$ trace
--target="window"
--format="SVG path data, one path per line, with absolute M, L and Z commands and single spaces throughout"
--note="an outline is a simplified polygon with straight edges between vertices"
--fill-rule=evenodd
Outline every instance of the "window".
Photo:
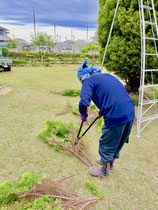
M 0 30 L 0 35 L 3 35 L 3 31 Z

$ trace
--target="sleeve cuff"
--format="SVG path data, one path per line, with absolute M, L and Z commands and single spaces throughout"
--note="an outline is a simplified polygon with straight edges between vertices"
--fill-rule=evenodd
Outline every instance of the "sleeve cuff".
M 85 115 L 88 116 L 87 113 L 87 108 L 88 107 L 84 106 L 79 105 L 79 111 L 80 113 Z

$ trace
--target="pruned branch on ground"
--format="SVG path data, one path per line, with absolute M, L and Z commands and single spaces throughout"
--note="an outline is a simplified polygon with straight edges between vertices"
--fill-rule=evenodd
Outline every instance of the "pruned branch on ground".
M 56 199 L 60 199 L 61 203 L 60 204 L 52 203 L 52 207 L 54 207 L 60 205 L 61 205 L 62 208 L 66 210 L 71 208 L 72 209 L 78 209 L 82 210 L 83 209 L 87 209 L 87 207 L 90 207 L 100 200 L 100 198 L 96 197 L 89 198 L 83 199 L 85 198 L 80 198 L 77 194 L 69 192 L 62 186 L 61 179 L 57 181 L 53 181 L 52 179 L 43 179 L 41 184 L 37 184 L 33 189 L 28 192 L 24 194 L 19 196 L 19 199 L 24 199 L 28 198 L 34 200 L 38 198 L 39 197 L 43 197 L 47 195 L 49 198 L 53 198 L 54 202 Z M 65 180 L 73 177 L 75 175 L 71 175 L 73 176 L 66 177 L 62 179 L 63 180 Z
M 71 154 L 76 157 L 85 164 L 89 167 L 90 166 L 94 166 L 92 159 L 91 161 L 91 156 L 87 145 L 86 144 L 83 140 L 83 139 L 76 145 L 75 146 L 75 142 L 77 134 L 77 126 L 72 123 L 67 124 L 62 122 L 63 121 L 56 121 L 52 122 L 47 120 L 45 128 L 37 135 L 41 138 L 48 144 L 53 147 L 56 151 L 62 152 L 65 151 Z

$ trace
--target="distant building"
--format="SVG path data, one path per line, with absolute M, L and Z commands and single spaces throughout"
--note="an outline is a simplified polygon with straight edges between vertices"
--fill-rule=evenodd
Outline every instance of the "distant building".
M 29 43 L 25 40 L 20 38 L 15 38 L 17 45 L 17 49 L 15 50 L 19 51 L 23 51 L 25 47 L 27 47 Z M 14 49 L 13 48 L 13 50 L 14 50 Z
M 29 44 L 22 47 L 24 48 L 21 50 L 25 51 L 29 51 L 38 52 L 39 48 L 38 50 L 37 47 Z
M 58 42 L 54 48 L 53 49 L 54 52 L 61 52 L 70 53 L 74 52 L 76 53 L 80 53 L 80 50 L 84 47 L 86 46 L 86 41 L 84 40 L 79 40 L 75 41 L 69 40 L 67 40 L 63 42 Z
M 54 52 L 63 52 L 68 53 L 73 52 L 73 49 L 74 41 L 71 40 L 67 40 L 63 42 L 58 42 L 57 44 L 53 49 Z
M 67 40 L 63 42 L 62 45 L 62 51 L 65 52 L 72 52 L 72 48 L 73 48 L 74 41 L 70 40 Z
M 87 46 L 87 44 L 85 40 L 79 39 L 80 40 L 76 40 L 73 46 L 73 48 L 76 53 L 80 53 L 80 50 L 85 47 Z
M 9 30 L 0 26 L 0 46 L 6 46 L 8 45 L 7 41 L 11 38 L 7 35 L 9 34 Z
M 23 46 L 29 45 L 28 44 L 28 42 L 26 40 L 18 38 L 15 39 L 17 44 Z
M 62 42 L 56 42 L 58 43 L 54 46 L 53 51 L 54 52 L 61 52 L 62 50 Z
M 10 48 L 9 51 L 24 51 L 24 47 L 27 47 L 28 43 L 26 40 L 18 38 L 13 39 L 16 41 L 17 47 L 15 48 L 8 47 Z M 11 41 L 10 44 L 12 44 Z

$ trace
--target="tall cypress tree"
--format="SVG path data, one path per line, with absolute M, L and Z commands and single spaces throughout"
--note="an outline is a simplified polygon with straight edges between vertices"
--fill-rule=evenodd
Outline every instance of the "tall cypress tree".
M 124 80 L 126 84 L 127 91 L 130 92 L 137 93 L 140 83 L 141 58 L 141 48 L 140 25 L 140 21 L 138 0 L 120 0 L 119 10 L 118 11 L 114 25 L 113 31 L 108 48 L 106 56 L 104 65 L 108 70 L 113 72 Z M 99 6 L 100 8 L 98 20 L 98 38 L 101 48 L 100 53 L 100 57 L 102 60 L 105 48 L 108 37 L 116 6 L 117 0 L 99 0 Z M 156 1 L 155 8 L 158 8 L 158 1 Z M 155 64 L 156 60 L 154 62 L 152 57 L 150 62 Z M 151 48 L 154 46 L 151 44 Z

